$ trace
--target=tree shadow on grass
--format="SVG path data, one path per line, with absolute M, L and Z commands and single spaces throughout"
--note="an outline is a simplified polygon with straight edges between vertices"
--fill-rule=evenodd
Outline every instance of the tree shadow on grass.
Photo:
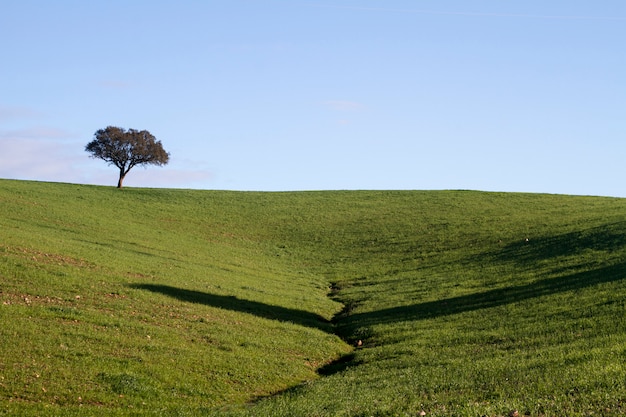
M 505 305 L 530 299 L 594 286 L 599 284 L 617 281 L 626 278 L 626 263 L 621 263 L 589 271 L 572 274 L 556 278 L 544 279 L 525 285 L 502 288 L 450 298 L 405 306 L 401 306 L 369 312 L 351 314 L 339 325 L 341 334 L 350 334 L 355 329 L 380 324 L 429 319 L 463 313 Z
M 513 262 L 519 265 L 532 265 L 538 262 L 555 258 L 579 255 L 587 250 L 599 251 L 609 253 L 622 250 L 626 245 L 626 222 L 618 222 L 553 236 L 546 236 L 530 237 L 527 241 L 523 240 L 506 245 L 501 250 L 483 255 L 485 261 L 496 261 Z
M 162 294 L 179 300 L 185 302 L 200 304 L 227 310 L 251 314 L 263 318 L 285 322 L 289 322 L 308 327 L 319 329 L 328 333 L 333 333 L 333 327 L 331 323 L 321 316 L 311 312 L 272 305 L 250 300 L 240 299 L 234 296 L 229 296 L 221 295 L 158 284 L 131 284 L 130 287 Z

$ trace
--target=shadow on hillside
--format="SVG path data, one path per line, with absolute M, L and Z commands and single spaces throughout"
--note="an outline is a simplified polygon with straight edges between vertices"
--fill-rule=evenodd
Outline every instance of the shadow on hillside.
M 371 312 L 350 314 L 339 326 L 341 334 L 348 334 L 355 328 L 361 328 L 378 324 L 417 320 L 434 318 L 505 305 L 543 296 L 589 287 L 600 284 L 626 279 L 626 264 L 623 263 L 590 271 L 573 274 L 557 278 L 545 279 L 526 285 L 498 289 L 440 300 L 390 308 Z
M 520 241 L 506 245 L 501 250 L 483 255 L 488 260 L 511 262 L 521 265 L 527 265 L 553 258 L 577 255 L 587 250 L 610 252 L 623 249 L 626 245 L 626 222 L 619 222 L 554 236 L 538 237 L 530 236 L 528 241 Z
M 251 314 L 263 318 L 285 322 L 289 322 L 308 327 L 319 329 L 329 333 L 333 332 L 332 324 L 324 318 L 316 314 L 306 311 L 277 306 L 249 300 L 242 299 L 232 296 L 219 295 L 165 285 L 155 284 L 130 284 L 130 288 L 140 289 L 162 294 L 179 300 L 185 302 L 201 304 L 227 310 Z

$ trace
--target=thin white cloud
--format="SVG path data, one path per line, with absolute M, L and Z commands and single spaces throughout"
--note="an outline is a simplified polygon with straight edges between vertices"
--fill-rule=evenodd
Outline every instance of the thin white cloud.
M 75 138 L 76 135 L 68 131 L 61 129 L 50 127 L 35 126 L 37 127 L 30 127 L 19 129 L 4 131 L 0 131 L 0 140 L 18 140 L 22 139 L 31 140 L 48 140 L 71 139 Z
M 98 81 L 97 85 L 102 88 L 116 90 L 125 90 L 133 88 L 134 84 L 131 82 L 119 80 L 110 79 L 108 80 L 104 80 Z
M 458 11 L 460 12 L 422 9 L 407 9 L 385 8 L 371 7 L 349 6 L 345 6 L 316 3 L 309 3 L 308 5 L 314 7 L 336 9 L 364 11 L 403 13 L 434 15 L 465 16 L 470 17 L 492 17 L 515 18 L 538 19 L 565 20 L 590 20 L 613 21 L 626 21 L 626 17 L 612 16 L 573 15 L 552 15 L 530 14 L 500 13 L 476 12 L 468 12 Z
M 7 178 L 49 181 L 76 182 L 80 175 L 80 166 L 85 157 L 83 153 L 83 145 L 79 142 L 78 135 L 66 130 L 54 127 L 40 126 L 29 126 L 19 129 L 0 131 L 0 177 Z
M 49 141 L 36 138 L 22 138 L 16 137 L 10 138 L 2 137 L 0 141 L 0 177 L 7 178 L 61 181 L 70 181 L 78 174 L 75 166 L 78 159 L 69 148 L 68 144 L 61 141 Z
M 141 187 L 187 188 L 196 188 L 200 187 L 213 179 L 214 175 L 210 171 L 193 169 L 175 168 L 147 166 L 148 167 L 137 167 L 130 171 L 124 182 L 126 186 Z M 112 184 L 117 181 L 117 170 L 111 169 L 110 175 L 107 182 Z
M 366 107 L 363 104 L 355 101 L 339 100 L 328 100 L 323 103 L 326 107 L 332 110 L 337 111 L 345 112 L 352 111 L 357 111 L 362 110 Z
M 23 119 L 32 119 L 42 117 L 41 113 L 40 113 L 33 109 L 25 107 L 21 107 L 0 105 L 0 121 L 11 121 Z

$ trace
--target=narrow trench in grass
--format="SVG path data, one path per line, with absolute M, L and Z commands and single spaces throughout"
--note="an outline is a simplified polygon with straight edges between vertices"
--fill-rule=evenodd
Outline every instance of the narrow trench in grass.
M 362 340 L 358 338 L 345 327 L 341 325 L 341 321 L 349 316 L 354 308 L 354 303 L 342 303 L 338 298 L 338 294 L 341 288 L 337 283 L 331 283 L 329 297 L 343 306 L 341 310 L 333 316 L 330 322 L 332 326 L 332 333 L 352 347 L 351 351 L 342 355 L 338 358 L 317 369 L 317 374 L 324 378 L 341 372 L 351 367 L 361 364 L 356 358 L 355 350 L 362 346 Z M 307 382 L 306 381 L 284 389 L 272 394 L 258 397 L 247 403 L 251 405 L 268 398 L 277 397 L 286 393 L 296 390 Z
M 351 367 L 360 364 L 356 360 L 355 349 L 361 348 L 363 341 L 357 337 L 359 336 L 340 323 L 349 316 L 355 307 L 354 303 L 345 303 L 339 300 L 339 293 L 341 289 L 338 283 L 331 283 L 329 297 L 334 301 L 341 303 L 343 307 L 339 312 L 335 314 L 331 321 L 333 333 L 353 348 L 350 352 L 342 355 L 333 361 L 318 369 L 317 372 L 320 376 L 329 376 L 343 371 Z
M 334 301 L 339 303 L 343 306 L 341 310 L 335 314 L 331 321 L 333 333 L 353 348 L 350 352 L 342 355 L 335 360 L 318 369 L 318 374 L 322 376 L 329 376 L 343 371 L 348 368 L 359 364 L 356 360 L 355 350 L 362 347 L 363 341 L 363 335 L 358 334 L 352 329 L 342 322 L 349 317 L 356 306 L 354 302 L 345 302 L 339 299 L 339 294 L 342 288 L 337 282 L 331 283 L 329 297 Z
M 206 305 L 233 311 L 244 312 L 271 319 L 289 322 L 321 330 L 338 337 L 348 345 L 352 347 L 349 352 L 341 355 L 336 359 L 317 369 L 317 374 L 323 378 L 343 371 L 359 364 L 354 351 L 363 345 L 360 339 L 367 340 L 367 335 L 363 332 L 355 331 L 349 324 L 347 320 L 352 314 L 356 304 L 343 302 L 339 296 L 342 287 L 336 283 L 331 283 L 328 297 L 344 307 L 329 321 L 319 315 L 302 310 L 273 306 L 232 296 L 227 296 L 166 285 L 149 283 L 127 284 L 130 288 L 154 292 L 186 302 Z M 262 395 L 251 400 L 248 404 L 253 404 L 265 398 L 277 396 L 298 388 L 303 384 L 298 384 L 268 395 Z

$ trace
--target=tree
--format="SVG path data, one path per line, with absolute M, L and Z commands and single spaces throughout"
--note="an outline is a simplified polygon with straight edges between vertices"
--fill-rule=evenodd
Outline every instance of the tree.
M 132 129 L 125 130 L 124 128 L 110 126 L 106 128 L 98 130 L 94 135 L 94 139 L 86 145 L 85 150 L 92 154 L 91 157 L 101 159 L 119 168 L 119 178 L 117 187 L 122 189 L 122 184 L 126 175 L 134 166 L 151 164 L 161 166 L 168 163 L 170 155 L 163 148 L 161 142 L 157 140 L 151 133 L 145 130 L 139 131 Z

